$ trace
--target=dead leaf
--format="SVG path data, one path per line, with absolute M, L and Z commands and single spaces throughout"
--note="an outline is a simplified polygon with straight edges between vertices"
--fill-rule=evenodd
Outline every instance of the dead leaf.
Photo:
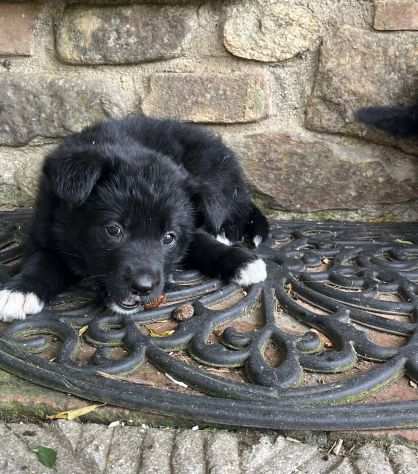
M 100 371 L 98 371 L 95 373 L 105 378 L 107 378 L 113 380 L 121 381 L 134 383 L 146 385 L 155 386 L 155 383 L 145 380 L 137 378 L 138 379 L 133 380 L 129 380 L 126 378 L 119 376 Z
M 121 426 L 123 426 L 123 423 L 119 420 L 111 422 L 108 426 L 108 428 L 113 428 Z
M 194 308 L 192 304 L 188 303 L 179 306 L 174 310 L 172 315 L 175 320 L 179 321 L 183 321 L 191 318 L 194 314 Z
M 78 418 L 91 412 L 96 410 L 96 409 L 105 405 L 106 404 L 94 404 L 96 405 L 91 405 L 72 410 L 64 411 L 53 415 L 47 416 L 47 419 L 55 420 L 56 419 L 62 419 L 70 421 Z
M 398 239 L 395 239 L 395 242 L 403 244 L 412 245 L 414 245 L 414 243 L 410 241 Z
M 333 449 L 333 454 L 337 455 L 337 457 L 340 453 L 343 445 L 343 439 L 338 439 L 338 440 L 334 448 Z
M 100 371 L 96 371 L 97 374 L 101 376 L 112 380 L 116 380 L 127 381 L 127 379 L 120 376 L 115 375 Z
M 148 326 L 145 326 L 148 331 L 150 336 L 155 337 L 166 337 L 171 335 L 174 334 L 175 330 L 173 329 L 168 330 L 159 332 L 152 328 Z
M 183 382 L 177 380 L 169 374 L 168 373 L 164 373 L 164 374 L 169 380 L 178 385 L 184 388 L 188 388 L 188 385 Z
M 146 310 L 158 308 L 161 305 L 165 303 L 166 303 L 167 299 L 166 295 L 162 294 L 151 302 L 147 304 L 144 305 L 144 309 Z

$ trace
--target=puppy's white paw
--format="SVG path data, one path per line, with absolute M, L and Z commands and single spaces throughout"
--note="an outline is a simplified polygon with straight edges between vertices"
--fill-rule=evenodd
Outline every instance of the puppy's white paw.
M 221 233 L 223 234 L 219 234 L 216 236 L 216 240 L 224 244 L 224 245 L 231 246 L 232 244 L 232 242 L 226 237 L 225 233 Z
M 243 266 L 238 270 L 237 274 L 233 280 L 235 282 L 239 285 L 245 287 L 264 281 L 267 277 L 267 271 L 265 262 L 261 259 L 257 259 Z
M 24 320 L 27 315 L 38 313 L 43 310 L 44 304 L 35 293 L 22 293 L 22 292 L 5 289 L 0 291 L 0 321 Z
M 258 247 L 261 243 L 263 239 L 262 238 L 260 235 L 256 235 L 253 239 L 253 243 L 255 247 Z

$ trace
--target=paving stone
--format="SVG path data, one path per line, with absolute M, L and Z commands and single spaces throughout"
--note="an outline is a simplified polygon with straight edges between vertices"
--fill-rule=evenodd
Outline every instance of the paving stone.
M 77 453 L 80 453 L 90 464 L 94 466 L 97 473 L 103 473 L 105 470 L 112 440 L 113 434 L 113 429 L 106 426 L 91 424 L 85 424 L 82 429 L 82 434 L 77 449 Z
M 29 450 L 26 444 L 9 429 L 4 424 L 0 424 L 0 437 L 1 441 L 0 454 L 0 472 L 3 474 L 15 474 L 19 473 L 36 474 L 41 474 L 45 473 L 45 467 L 38 462 L 35 454 Z
M 174 430 L 165 430 L 149 429 L 146 433 L 142 444 L 141 453 L 141 458 L 140 467 L 138 471 L 142 474 L 171 474 L 171 456 L 175 435 Z
M 74 452 L 76 451 L 78 446 L 80 445 L 80 441 L 82 436 L 82 429 L 83 425 L 79 422 L 62 420 L 58 420 L 53 422 L 52 426 L 61 431 L 62 434 L 66 437 L 72 448 Z
M 415 0 L 375 0 L 375 9 L 374 28 L 378 30 L 418 30 L 418 2 Z
M 309 463 L 308 461 L 317 453 L 318 449 L 317 447 L 291 441 L 288 441 L 284 438 L 279 436 L 273 443 L 269 438 L 263 437 L 258 444 L 253 446 L 250 452 L 244 457 L 243 464 L 243 471 L 247 474 L 289 474 L 295 471 L 298 467 Z
M 207 446 L 206 444 L 207 471 L 211 474 L 240 474 L 239 442 L 237 436 L 231 433 L 219 431 L 208 435 Z
M 120 473 L 163 474 L 197 474 L 209 472 L 213 474 L 403 474 L 418 473 L 417 450 L 397 443 L 390 445 L 386 453 L 382 448 L 371 442 L 344 457 L 326 453 L 313 444 L 293 441 L 281 436 L 275 437 L 254 431 L 246 432 L 176 430 L 123 426 L 111 427 L 100 425 L 61 421 L 41 425 L 28 423 L 0 424 L 0 474 L 46 474 L 52 471 L 39 463 L 33 449 L 39 446 L 49 447 L 57 451 L 56 472 L 60 474 L 116 474 Z
M 0 75 L 0 89 L 2 93 L 0 97 L 0 144 L 16 146 L 26 144 L 32 139 L 39 137 L 61 137 L 80 130 L 86 126 L 109 117 L 126 115 L 129 111 L 133 112 L 133 99 L 121 86 L 118 81 L 102 79 L 101 80 L 32 74 L 9 73 Z
M 145 435 L 145 430 L 140 427 L 133 427 L 119 426 L 114 428 L 111 446 L 109 451 L 107 463 L 106 474 L 137 474 L 140 460 L 142 443 Z
M 354 458 L 354 463 L 358 470 L 362 474 L 393 474 L 393 470 L 389 461 L 383 449 L 373 445 L 368 445 L 362 447 L 358 449 Z
M 414 474 L 418 473 L 418 457 L 417 452 L 405 446 L 398 444 L 392 444 L 388 449 L 388 454 L 395 472 L 398 474 Z
M 172 466 L 174 474 L 205 474 L 206 470 L 205 453 L 204 449 L 205 445 L 205 440 L 204 433 L 198 430 L 197 431 L 185 430 L 176 433 L 172 455 Z
M 390 137 L 385 133 L 359 123 L 355 116 L 356 111 L 362 107 L 388 105 L 397 105 L 414 103 L 416 99 L 416 78 L 418 74 L 417 47 L 417 35 L 413 32 L 406 32 L 389 34 L 372 32 L 361 29 L 344 26 L 324 38 L 321 50 L 319 67 L 312 95 L 308 100 L 306 115 L 306 126 L 311 130 L 355 136 L 379 143 L 396 145 L 408 152 L 418 153 L 418 139 L 400 140 Z
M 59 58 L 65 62 L 76 64 L 130 64 L 139 62 L 173 58 L 181 55 L 183 46 L 187 41 L 192 25 L 192 20 L 195 16 L 193 10 L 186 7 L 172 7 L 152 5 L 136 5 L 127 7 L 88 8 L 81 6 L 70 7 L 66 9 L 63 19 L 57 30 L 56 43 Z
M 65 436 L 61 436 L 57 429 L 53 426 L 48 425 L 22 424 L 10 424 L 9 426 L 12 431 L 27 447 L 28 451 L 32 452 L 39 447 L 46 447 L 55 450 L 57 454 L 56 463 L 56 469 L 58 473 L 87 474 L 96 474 L 92 468 L 76 455 L 70 443 Z M 44 466 L 43 472 L 47 471 Z M 71 466 L 71 471 L 68 470 Z
M 357 474 L 352 465 L 350 461 L 346 458 L 339 464 L 331 470 L 330 469 L 329 473 L 336 474 Z M 327 473 L 328 474 L 328 471 L 324 471 Z
M 32 54 L 33 39 L 33 32 L 34 24 L 38 11 L 38 7 L 32 3 L 18 4 L 5 3 L 0 5 L 0 55 L 13 56 L 29 56 Z
M 267 95 L 267 85 L 264 76 L 260 74 L 245 73 L 221 74 L 212 74 L 168 73 L 164 74 L 153 74 L 150 79 L 150 91 L 143 103 L 143 109 L 146 114 L 204 123 L 236 123 L 257 121 L 265 117 L 268 112 L 266 99 Z
M 299 474 L 322 474 L 324 473 L 337 472 L 334 470 L 338 469 L 344 460 L 340 457 L 332 455 L 328 455 L 325 453 L 317 453 L 314 457 L 310 459 L 305 463 L 297 468 L 296 473 Z
M 264 463 L 267 458 L 271 455 L 274 445 L 276 450 L 280 451 L 285 445 L 285 441 L 283 437 L 278 437 L 275 442 L 271 437 L 267 436 L 262 436 L 257 443 L 251 445 L 243 450 L 241 457 L 241 465 L 243 472 L 248 474 L 252 472 Z

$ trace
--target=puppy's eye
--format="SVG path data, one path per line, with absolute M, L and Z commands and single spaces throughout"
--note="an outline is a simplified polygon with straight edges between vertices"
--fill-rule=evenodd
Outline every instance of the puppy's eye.
M 120 225 L 116 223 L 113 223 L 106 225 L 105 228 L 108 235 L 113 238 L 120 238 L 122 235 L 122 229 Z
M 176 239 L 176 235 L 174 232 L 170 231 L 170 232 L 165 233 L 162 239 L 162 241 L 163 245 L 170 246 L 174 245 Z

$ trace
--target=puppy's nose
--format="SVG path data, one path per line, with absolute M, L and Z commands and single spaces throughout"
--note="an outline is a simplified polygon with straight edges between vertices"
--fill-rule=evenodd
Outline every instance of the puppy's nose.
M 155 286 L 159 285 L 159 279 L 155 276 L 151 274 L 143 274 L 136 278 L 133 282 L 131 286 L 132 292 L 135 294 L 146 295 L 152 292 Z

